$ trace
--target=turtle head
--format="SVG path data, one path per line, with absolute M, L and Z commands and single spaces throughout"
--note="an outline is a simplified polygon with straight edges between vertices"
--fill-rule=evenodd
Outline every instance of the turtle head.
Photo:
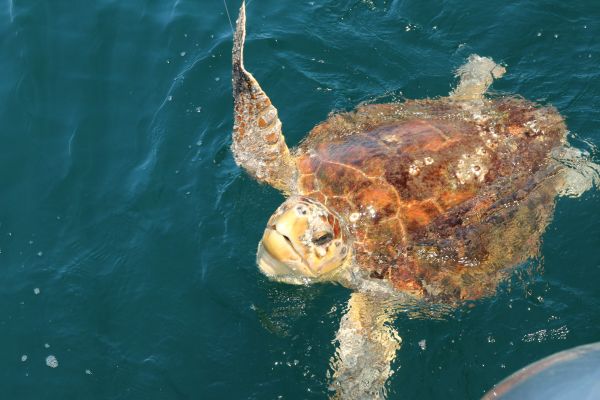
M 348 237 L 336 215 L 319 202 L 305 197 L 292 197 L 285 201 L 274 213 L 269 220 L 258 249 L 257 262 L 262 272 L 272 279 L 288 283 L 301 284 L 309 282 L 332 280 L 336 274 L 350 257 L 350 247 Z

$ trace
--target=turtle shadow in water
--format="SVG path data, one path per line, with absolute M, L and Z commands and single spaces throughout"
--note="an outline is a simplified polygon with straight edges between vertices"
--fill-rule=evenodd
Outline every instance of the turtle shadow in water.
M 294 287 L 293 290 L 288 290 L 277 285 L 267 285 L 266 292 L 267 299 L 259 303 L 255 303 L 251 307 L 260 323 L 265 330 L 279 338 L 288 338 L 294 335 L 296 323 L 310 314 L 309 310 L 315 307 L 314 304 L 324 291 L 303 286 Z

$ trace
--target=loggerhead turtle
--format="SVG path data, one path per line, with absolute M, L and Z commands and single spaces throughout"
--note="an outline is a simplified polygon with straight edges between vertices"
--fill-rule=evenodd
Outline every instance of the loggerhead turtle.
M 260 270 L 272 280 L 296 284 L 330 281 L 354 289 L 337 335 L 339 346 L 334 362 L 333 387 L 339 397 L 368 398 L 380 397 L 400 340 L 389 322 L 400 304 L 412 301 L 454 305 L 491 294 L 508 269 L 537 254 L 541 236 L 552 215 L 557 194 L 578 195 L 592 185 L 592 174 L 580 174 L 573 166 L 591 171 L 596 167 L 567 144 L 565 121 L 554 107 L 541 106 L 516 96 L 487 98 L 483 96 L 494 79 L 503 76 L 505 69 L 490 59 L 473 54 L 457 72 L 460 84 L 448 97 L 405 101 L 401 103 L 360 105 L 355 111 L 334 114 L 311 130 L 307 138 L 292 150 L 286 145 L 277 111 L 254 77 L 244 68 L 245 8 L 242 4 L 236 26 L 232 55 L 234 110 L 233 152 L 236 163 L 259 181 L 279 189 L 288 197 L 269 220 L 258 249 L 257 262 Z

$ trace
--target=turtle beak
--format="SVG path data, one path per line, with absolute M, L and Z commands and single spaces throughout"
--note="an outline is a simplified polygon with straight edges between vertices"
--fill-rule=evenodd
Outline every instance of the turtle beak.
M 282 278 L 295 276 L 296 279 L 304 277 L 312 278 L 316 277 L 307 264 L 299 249 L 294 244 L 294 238 L 301 237 L 307 228 L 307 224 L 305 220 L 299 218 L 293 209 L 291 209 L 273 218 L 264 233 L 258 250 L 257 261 L 262 272 L 273 279 L 290 281 Z
M 301 262 L 302 259 L 294 247 L 289 237 L 273 228 L 268 227 L 265 231 L 262 242 L 264 248 L 270 255 L 276 259 L 287 262 L 290 261 L 297 262 Z

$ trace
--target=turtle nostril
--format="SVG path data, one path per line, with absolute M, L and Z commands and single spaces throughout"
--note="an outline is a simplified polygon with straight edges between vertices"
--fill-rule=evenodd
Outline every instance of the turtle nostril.
M 307 211 L 308 212 L 306 207 L 302 205 L 300 205 L 296 207 L 296 213 L 297 211 L 298 215 L 305 216 L 307 215 Z

